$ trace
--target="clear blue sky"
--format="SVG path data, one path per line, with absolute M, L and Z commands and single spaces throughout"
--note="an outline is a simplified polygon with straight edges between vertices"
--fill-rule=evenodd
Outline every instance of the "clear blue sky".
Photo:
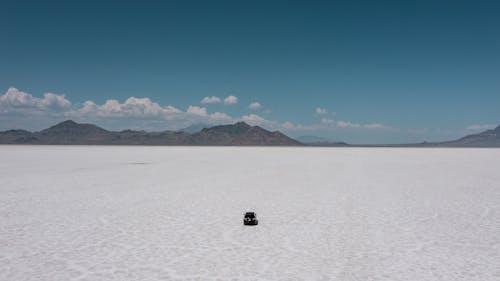
M 500 2 L 496 1 L 132 1 L 0 1 L 0 129 L 21 128 L 37 130 L 65 119 L 96 123 L 108 129 L 139 128 L 150 130 L 175 129 L 197 123 L 218 124 L 243 120 L 269 128 L 281 130 L 292 136 L 313 135 L 356 143 L 400 142 L 449 139 L 500 124 Z M 203 98 L 214 96 L 221 100 L 217 103 L 201 103 Z M 238 97 L 230 102 L 223 104 L 227 96 Z

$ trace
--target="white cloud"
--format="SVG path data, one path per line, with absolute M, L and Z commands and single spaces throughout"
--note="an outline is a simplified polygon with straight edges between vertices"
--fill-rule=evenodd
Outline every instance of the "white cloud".
M 210 120 L 215 121 L 225 121 L 229 122 L 232 121 L 233 118 L 230 116 L 224 113 L 218 112 L 216 112 L 209 115 Z
M 120 114 L 123 113 L 122 109 L 122 105 L 120 104 L 118 100 L 110 99 L 112 100 L 107 100 L 103 105 L 99 107 L 102 113 L 108 113 L 113 114 L 111 113 L 116 113 Z
M 338 127 L 343 128 L 357 128 L 362 127 L 360 126 L 362 125 L 353 123 L 346 121 L 337 121 L 336 124 Z
M 49 108 L 57 108 L 61 109 L 68 108 L 72 105 L 70 101 L 66 99 L 64 95 L 58 95 L 51 93 L 45 93 L 43 98 L 40 102 L 42 106 L 42 107 Z
M 174 114 L 181 113 L 182 111 L 174 107 L 174 106 L 169 105 L 164 107 L 163 106 L 163 110 L 165 114 Z
M 79 112 L 79 113 L 83 115 L 90 114 L 90 113 L 98 111 L 99 106 L 92 101 L 87 101 L 83 103 L 83 107 L 77 111 Z
M 142 98 L 130 97 L 123 103 L 121 103 L 117 100 L 112 99 L 108 100 L 102 105 L 98 105 L 91 101 L 84 102 L 82 108 L 74 109 L 67 113 L 68 116 L 85 117 L 139 117 L 143 118 L 148 117 L 164 117 L 168 120 L 172 120 L 172 115 L 177 115 L 183 112 L 182 111 L 170 105 L 163 107 L 157 103 L 152 101 L 148 98 Z
M 30 94 L 20 91 L 16 88 L 10 87 L 5 94 L 0 96 L 0 106 L 3 108 L 22 108 L 37 107 L 37 104 L 40 104 L 41 99 L 35 98 Z
M 286 122 L 281 124 L 281 128 L 286 131 L 305 131 L 324 130 L 347 129 L 351 128 L 360 129 L 367 129 L 371 130 L 382 129 L 391 129 L 391 128 L 381 124 L 376 123 L 362 124 L 354 123 L 347 121 L 336 121 L 332 119 L 326 118 L 322 118 L 320 123 L 306 124 L 294 124 L 290 122 Z
M 246 115 L 242 116 L 242 120 L 250 124 L 256 124 L 256 125 L 264 123 L 266 120 L 266 119 L 258 115 L 254 114 L 248 114 L 250 115 Z
M 255 114 L 251 114 L 247 115 L 243 115 L 239 121 L 243 121 L 251 125 L 258 125 L 266 128 L 271 130 L 278 129 L 280 128 L 280 124 L 278 122 L 270 120 L 265 119 L 265 118 Z
M 325 124 L 310 124 L 306 125 L 302 124 L 295 124 L 291 122 L 287 121 L 287 122 L 282 123 L 280 129 L 284 130 L 285 131 L 304 131 L 323 130 L 328 128 Z
M 317 107 L 315 110 L 316 113 L 322 115 L 324 115 L 328 113 L 328 111 L 324 108 Z
M 373 129 L 387 129 L 390 128 L 381 124 L 376 123 L 362 124 L 354 123 L 346 121 L 337 121 L 336 124 L 337 127 L 342 128 L 354 128 Z
M 238 98 L 235 96 L 231 95 L 227 97 L 224 100 L 224 104 L 226 105 L 230 105 L 237 104 L 238 102 Z
M 362 125 L 363 128 L 370 129 L 388 129 L 388 127 L 384 125 L 376 123 L 372 123 L 370 124 L 366 124 Z
M 213 96 L 209 96 L 211 97 L 204 97 L 201 101 L 202 104 L 212 104 L 221 103 L 221 99 L 219 97 Z
M 284 122 L 282 125 L 282 127 L 286 130 L 292 130 L 296 127 L 295 126 L 292 122 L 286 121 L 288 122 Z
M 189 106 L 186 112 L 190 114 L 192 114 L 202 116 L 207 116 L 207 112 L 206 108 L 195 106 Z
M 248 109 L 257 110 L 262 108 L 262 105 L 258 102 L 252 102 L 248 107 L 250 108 Z
M 187 114 L 192 116 L 185 116 L 184 119 L 190 120 L 195 123 L 197 122 L 201 122 L 211 124 L 216 124 L 233 122 L 233 118 L 225 113 L 220 112 L 216 112 L 211 114 L 208 113 L 206 108 L 202 107 L 194 106 L 189 106 L 186 112 Z
M 494 129 L 496 127 L 495 125 L 485 124 L 477 124 L 475 125 L 471 125 L 466 127 L 465 129 L 469 131 L 481 131 L 490 129 Z
M 65 95 L 59 95 L 51 93 L 45 93 L 42 98 L 38 98 L 34 97 L 30 94 L 21 91 L 11 86 L 4 95 L 0 95 L 0 112 L 27 112 L 36 113 L 55 111 L 59 112 L 64 110 L 70 108 L 71 102 L 65 98 Z
M 162 113 L 163 112 L 163 108 L 157 103 L 153 102 L 148 98 L 141 98 L 129 97 L 125 102 L 123 108 L 131 115 L 137 116 L 138 115 L 157 115 Z

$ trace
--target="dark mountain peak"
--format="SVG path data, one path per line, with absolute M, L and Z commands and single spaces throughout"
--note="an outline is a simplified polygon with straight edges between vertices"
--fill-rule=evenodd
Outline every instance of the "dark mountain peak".
M 253 133 L 264 134 L 272 136 L 284 136 L 288 138 L 288 136 L 287 136 L 278 130 L 272 131 L 267 130 L 259 126 L 253 126 L 246 132 L 249 133 Z
M 493 130 L 497 133 L 500 133 L 500 125 L 498 126 Z
M 140 134 L 144 134 L 148 133 L 144 130 L 138 130 L 127 129 L 119 131 L 119 133 L 132 133 Z
M 78 123 L 71 120 L 67 120 L 39 132 L 43 135 L 56 136 L 66 136 L 64 137 L 73 136 L 86 136 L 99 135 L 110 134 L 110 132 L 106 130 L 95 125 L 91 124 Z
M 46 129 L 42 130 L 42 132 L 45 131 L 58 129 L 67 128 L 77 127 L 77 126 L 81 124 L 79 124 L 72 120 L 68 120 L 61 122 L 54 125 Z
M 278 132 L 271 132 L 262 128 L 259 126 L 251 126 L 243 121 L 228 125 L 220 125 L 209 128 L 206 128 L 199 132 L 193 134 L 189 137 L 188 144 L 195 145 L 300 145 L 302 144 Z
M 64 121 L 59 123 L 54 126 L 74 126 L 79 124 L 72 120 L 66 120 Z
M 243 122 L 240 122 L 243 124 L 247 126 L 248 126 L 248 130 L 257 131 L 268 131 L 266 130 L 261 127 L 257 125 L 253 126 L 251 126 Z
M 245 127 L 249 127 L 251 126 L 246 123 L 247 122 L 242 121 L 238 121 L 240 122 L 236 122 L 236 123 L 232 125 L 237 126 Z
M 86 127 L 90 126 L 94 127 L 99 128 L 98 126 L 92 124 L 82 123 L 78 123 L 72 120 L 66 120 L 59 123 L 48 128 L 48 129 L 52 128 L 65 127 Z
M 251 128 L 251 126 L 244 122 L 238 122 L 234 124 L 222 125 L 214 126 L 209 128 L 205 128 L 200 132 L 212 132 L 223 133 L 231 135 L 238 135 L 247 131 Z

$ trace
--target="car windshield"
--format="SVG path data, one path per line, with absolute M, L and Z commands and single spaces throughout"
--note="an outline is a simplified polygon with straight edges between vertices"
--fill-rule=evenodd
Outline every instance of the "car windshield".
M 255 217 L 255 213 L 247 213 L 246 212 L 245 217 L 251 218 L 254 218 Z

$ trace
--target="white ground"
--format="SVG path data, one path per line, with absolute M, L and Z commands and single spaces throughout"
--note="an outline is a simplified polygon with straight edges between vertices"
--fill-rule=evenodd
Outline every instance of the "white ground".
M 0 146 L 0 280 L 121 280 L 449 280 L 500 280 L 500 149 L 252 148 L 47 146 Z M 248 210 L 256 211 L 260 220 L 259 227 L 242 226 L 242 214 Z

